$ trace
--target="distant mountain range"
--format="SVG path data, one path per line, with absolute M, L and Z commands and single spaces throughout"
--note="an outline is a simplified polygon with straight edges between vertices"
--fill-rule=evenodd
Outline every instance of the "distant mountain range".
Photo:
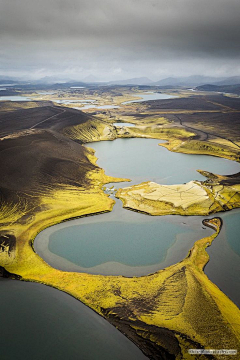
M 8 84 L 15 84 L 19 82 L 17 78 L 10 77 L 6 76 L 0 76 L 0 83 L 1 85 Z
M 64 83 L 71 82 L 73 81 L 69 78 L 67 78 L 65 77 L 61 78 L 57 76 L 46 76 L 37 80 L 30 81 L 31 83 L 38 84 L 47 84 Z
M 154 82 L 148 78 L 146 77 L 140 77 L 138 78 L 134 78 L 123 80 L 117 80 L 108 82 L 108 84 L 119 85 L 152 85 Z
M 107 84 L 112 85 L 142 85 L 171 87 L 175 86 L 180 87 L 194 87 L 207 84 L 218 85 L 233 85 L 240 84 L 240 76 L 228 77 L 213 77 L 197 75 L 191 75 L 193 76 L 181 77 L 169 77 L 155 82 L 151 80 L 146 77 L 134 78 L 123 80 L 117 80 L 108 82 Z
M 169 77 L 158 81 L 153 84 L 157 85 L 164 86 L 170 85 L 168 86 L 176 86 L 193 87 L 198 85 L 202 85 L 208 83 L 212 83 L 218 81 L 219 79 L 213 77 L 209 77 L 197 75 L 192 75 L 194 76 L 182 77 Z
M 231 85 L 240 84 L 240 76 L 228 77 L 229 78 L 224 77 L 220 77 L 218 78 L 214 77 L 210 77 L 197 75 L 192 75 L 194 76 L 182 77 L 171 77 L 155 82 L 154 85 L 167 86 L 165 85 L 176 86 L 193 87 L 207 84 L 218 85 Z
M 217 82 L 214 84 L 212 85 L 235 85 L 240 84 L 240 76 L 236 76 L 232 77 L 229 77 Z
M 91 74 L 87 76 L 81 80 L 82 82 L 87 83 L 95 83 L 99 82 L 99 79 L 93 75 L 92 76 Z
M 240 76 L 224 77 L 211 77 L 207 76 L 195 75 L 184 77 L 171 77 L 165 78 L 155 82 L 146 77 L 141 77 L 122 80 L 117 80 L 106 82 L 101 82 L 95 77 L 91 75 L 85 77 L 82 81 L 78 81 L 67 78 L 60 78 L 56 76 L 47 76 L 37 80 L 31 81 L 25 79 L 6 76 L 0 75 L 0 85 L 9 84 L 20 84 L 41 86 L 42 85 L 53 86 L 51 85 L 62 87 L 64 88 L 72 86 L 103 85 L 117 85 L 121 86 L 130 85 L 149 86 L 170 87 L 196 87 L 204 85 L 214 85 L 219 86 L 232 85 L 236 85 L 240 84 Z

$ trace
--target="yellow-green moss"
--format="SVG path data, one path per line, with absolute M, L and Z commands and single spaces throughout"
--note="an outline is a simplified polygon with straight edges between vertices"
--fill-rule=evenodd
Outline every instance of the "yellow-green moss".
M 211 142 L 205 141 L 191 140 L 186 141 L 176 140 L 171 140 L 166 144 L 158 144 L 164 147 L 171 151 L 189 154 L 197 154 L 210 155 L 214 156 L 221 157 L 235 161 L 240 161 L 239 151 L 233 148 L 229 147 L 219 144 L 215 144 Z
M 111 124 L 95 119 L 89 119 L 88 121 L 82 124 L 77 125 L 65 128 L 63 132 L 66 136 L 74 140 L 79 140 L 84 143 L 103 140 L 112 140 L 116 138 L 116 133 L 115 129 Z

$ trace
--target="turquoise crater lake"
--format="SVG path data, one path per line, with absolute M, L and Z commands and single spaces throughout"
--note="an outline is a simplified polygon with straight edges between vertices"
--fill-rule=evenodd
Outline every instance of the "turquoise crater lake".
M 118 199 L 112 212 L 85 218 L 78 219 L 51 227 L 40 233 L 35 240 L 34 246 L 38 254 L 52 266 L 67 271 L 80 271 L 95 274 L 112 275 L 137 276 L 151 273 L 177 262 L 184 258 L 195 241 L 212 233 L 212 229 L 206 229 L 202 224 L 203 216 L 192 217 L 172 216 L 152 217 L 123 209 L 121 203 Z M 88 144 L 88 146 L 94 148 L 98 159 L 97 163 L 106 170 L 106 174 L 118 177 L 126 177 L 132 179 L 132 183 L 109 184 L 108 187 L 123 187 L 149 180 L 164 184 L 174 184 L 187 182 L 191 180 L 201 180 L 205 178 L 195 170 L 201 169 L 220 174 L 232 174 L 240 171 L 240 164 L 225 159 L 201 155 L 188 155 L 169 152 L 166 148 L 158 146 L 160 140 L 150 139 L 118 139 L 113 141 L 108 141 Z M 228 238 L 232 236 L 228 234 Z
M 155 220 L 141 223 L 135 221 L 129 222 L 119 221 L 99 222 L 64 228 L 51 234 L 49 238 L 49 251 L 75 264 L 85 268 L 85 271 L 96 266 L 110 262 L 119 263 L 127 266 L 136 267 L 144 267 L 154 265 L 164 261 L 168 249 L 174 244 L 176 236 L 184 229 L 182 225 L 159 221 Z M 185 228 L 185 232 L 190 231 Z

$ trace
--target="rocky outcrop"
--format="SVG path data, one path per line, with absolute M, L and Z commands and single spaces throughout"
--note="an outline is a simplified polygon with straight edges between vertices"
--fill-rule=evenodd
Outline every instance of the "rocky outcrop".
M 0 266 L 0 277 L 14 279 L 20 280 L 21 278 L 21 276 L 14 274 L 11 273 L 4 269 L 4 267 Z

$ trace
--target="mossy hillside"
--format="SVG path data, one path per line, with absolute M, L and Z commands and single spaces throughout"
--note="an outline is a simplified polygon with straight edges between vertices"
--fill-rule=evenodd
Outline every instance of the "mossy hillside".
M 135 117 L 134 115 L 125 115 L 121 114 L 120 118 L 117 118 L 115 122 L 119 122 L 119 126 L 121 126 L 121 122 L 130 123 L 138 127 L 145 126 L 158 126 L 169 125 L 173 122 L 163 116 L 155 115 L 145 115 L 143 119 L 138 117 L 136 113 Z M 101 116 L 106 119 L 106 115 L 108 116 L 108 121 L 113 124 L 112 118 L 106 114 L 105 114 Z
M 146 120 L 147 125 L 139 125 L 131 128 L 127 127 L 119 128 L 115 126 L 114 127 L 110 121 L 104 121 L 100 119 L 94 118 L 90 119 L 86 122 L 75 126 L 71 126 L 64 129 L 63 133 L 68 137 L 74 140 L 78 140 L 84 143 L 95 141 L 108 140 L 113 140 L 117 138 L 124 137 L 135 137 L 156 138 L 166 140 L 173 139 L 171 138 L 185 140 L 194 136 L 195 134 L 186 130 L 182 128 L 174 127 L 168 127 L 166 124 L 168 123 L 166 119 L 161 117 L 156 117 L 150 118 Z M 153 125 L 149 126 L 150 121 Z
M 153 138 L 166 140 L 173 139 L 179 139 L 182 141 L 186 140 L 195 136 L 196 135 L 192 132 L 188 131 L 183 128 L 175 127 L 176 126 L 159 125 L 155 119 L 156 122 L 155 125 L 150 126 L 143 124 L 142 126 L 138 126 L 127 128 L 127 134 L 126 132 L 126 128 L 123 129 L 125 129 L 125 133 L 119 129 L 117 133 L 119 137 L 138 137 Z
M 240 150 L 240 148 L 238 142 L 236 141 L 233 143 L 232 141 L 215 136 L 213 137 L 214 136 L 210 137 L 209 136 L 208 142 L 222 146 L 227 147 L 233 148 L 238 151 Z
M 190 154 L 197 154 L 210 155 L 214 156 L 221 157 L 235 161 L 240 161 L 240 152 L 236 149 L 229 146 L 225 146 L 221 144 L 216 144 L 212 142 L 208 141 L 201 141 L 192 139 L 188 141 L 175 140 L 171 140 L 167 143 L 158 145 L 165 147 L 170 151 L 183 153 Z
M 63 132 L 67 137 L 73 140 L 78 140 L 82 143 L 84 143 L 103 140 L 114 140 L 116 137 L 116 132 L 115 127 L 110 124 L 111 123 L 106 122 L 96 119 L 91 119 L 89 120 L 83 124 L 78 125 L 65 128 Z
M 14 111 L 20 109 L 27 109 L 37 107 L 41 107 L 42 105 L 42 103 L 38 101 L 18 101 L 20 102 L 14 101 L 0 101 L 0 112 L 9 112 Z

